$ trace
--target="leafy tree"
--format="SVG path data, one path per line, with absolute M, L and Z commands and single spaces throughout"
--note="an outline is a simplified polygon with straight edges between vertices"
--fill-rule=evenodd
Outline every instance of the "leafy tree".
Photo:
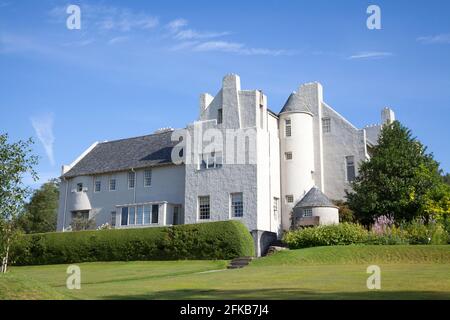
M 446 173 L 448 174 L 442 176 L 443 182 L 448 185 L 450 186 L 450 173 Z
M 361 164 L 359 175 L 352 184 L 353 192 L 347 192 L 347 197 L 350 209 L 354 211 L 356 216 L 361 223 L 368 225 L 377 217 L 383 215 L 393 216 L 397 221 L 403 220 L 410 221 L 417 217 L 429 218 L 429 213 L 425 209 L 425 204 L 442 184 L 438 163 L 433 159 L 433 155 L 427 153 L 426 148 L 416 138 L 412 137 L 410 130 L 397 121 L 383 127 L 377 146 L 373 148 L 370 160 Z
M 59 182 L 56 178 L 42 185 L 39 189 L 34 191 L 29 203 L 25 207 L 25 213 L 19 219 L 19 224 L 26 233 L 40 233 L 51 232 L 56 230 L 57 215 L 59 192 L 58 188 Z
M 26 198 L 29 194 L 29 189 L 23 183 L 22 179 L 26 173 L 30 173 L 34 180 L 37 180 L 37 175 L 33 168 L 37 163 L 37 157 L 31 154 L 31 146 L 34 142 L 30 139 L 26 141 L 19 141 L 12 143 L 8 143 L 8 134 L 0 134 L 0 248 L 1 272 L 5 273 L 7 270 L 9 256 L 9 252 L 11 245 L 20 235 L 20 229 L 18 226 L 18 218 L 23 212 Z
M 339 222 L 343 223 L 346 222 L 351 223 L 355 222 L 356 218 L 355 220 L 354 212 L 349 208 L 348 203 L 342 200 L 335 200 L 334 203 L 339 209 Z

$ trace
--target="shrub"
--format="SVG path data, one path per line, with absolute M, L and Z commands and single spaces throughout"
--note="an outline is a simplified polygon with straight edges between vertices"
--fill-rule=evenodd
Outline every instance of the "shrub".
M 23 236 L 12 249 L 12 260 L 15 265 L 32 265 L 74 263 L 101 261 L 163 260 L 194 259 L 230 259 L 240 256 L 254 256 L 253 240 L 247 229 L 242 223 L 235 221 L 216 222 L 188 225 L 182 225 L 170 227 L 111 230 L 88 231 L 57 233 L 34 234 Z
M 361 243 L 365 242 L 368 237 L 368 232 L 361 225 L 349 223 L 340 223 L 342 224 L 329 225 L 303 229 L 288 232 L 284 237 L 283 240 L 288 244 L 289 248 L 294 249 L 318 246 L 345 245 Z

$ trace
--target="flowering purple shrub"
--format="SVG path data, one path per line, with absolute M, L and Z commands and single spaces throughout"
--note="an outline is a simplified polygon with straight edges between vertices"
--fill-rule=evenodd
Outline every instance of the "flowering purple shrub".
M 372 232 L 373 232 L 378 235 L 382 235 L 388 233 L 394 225 L 395 221 L 393 217 L 385 215 L 383 215 L 376 218 L 372 227 Z

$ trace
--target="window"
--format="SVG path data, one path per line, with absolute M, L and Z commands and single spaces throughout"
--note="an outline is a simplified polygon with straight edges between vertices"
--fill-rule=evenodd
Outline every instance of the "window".
M 347 156 L 346 159 L 346 167 L 347 177 L 347 181 L 350 182 L 354 181 L 356 177 L 355 166 L 354 160 L 354 156 Z
M 202 220 L 210 219 L 210 197 L 208 196 L 200 196 L 198 199 L 198 205 L 199 215 L 199 219 Z
M 135 225 L 136 223 L 136 216 L 135 211 L 136 213 L 136 208 L 134 207 L 129 207 L 129 225 Z
M 180 208 L 181 210 L 180 206 L 174 206 L 173 211 L 173 225 L 177 225 L 180 224 Z
M 292 157 L 292 152 L 286 152 L 285 155 L 285 159 L 288 160 L 292 160 L 293 156 Z
M 223 109 L 221 108 L 219 109 L 218 110 L 217 123 L 220 124 L 223 122 Z
M 323 133 L 327 133 L 331 132 L 331 119 L 329 118 L 322 118 L 322 125 Z
M 294 198 L 293 195 L 287 195 L 286 198 L 286 202 L 288 203 L 292 203 L 294 202 Z
M 273 200 L 273 208 L 274 220 L 278 220 L 279 203 L 279 198 L 274 197 Z
M 150 224 L 150 210 L 151 210 L 149 205 L 145 205 L 147 206 L 144 206 L 144 224 Z
M 241 193 L 234 193 L 232 194 L 231 195 L 231 213 L 232 217 L 243 217 L 243 194 Z
M 111 214 L 111 226 L 114 227 L 116 226 L 116 211 L 112 211 Z
M 77 192 L 82 192 L 83 190 L 83 184 L 82 183 L 78 183 L 77 186 Z
M 137 206 L 136 217 L 136 225 L 142 225 L 143 223 L 143 206 Z
M 199 170 L 209 169 L 216 168 L 221 168 L 223 164 L 223 159 L 222 152 L 212 152 L 210 153 L 206 153 L 201 155 L 199 166 Z
M 152 182 L 152 170 L 150 169 L 148 169 L 144 171 L 144 187 L 150 187 Z
M 159 220 L 158 222 L 159 214 L 159 205 L 152 205 L 152 222 L 150 223 L 154 224 L 158 224 Z
M 291 137 L 292 131 L 291 125 L 291 121 L 290 119 L 286 119 L 285 122 L 285 136 L 287 137 Z
M 121 217 L 121 225 L 124 226 L 128 225 L 128 207 L 124 207 L 122 208 Z
M 116 189 L 116 179 L 114 178 L 110 178 L 109 183 L 109 190 L 111 191 L 115 191 Z
M 312 217 L 312 208 L 306 208 L 304 209 L 303 210 L 303 217 Z
M 94 192 L 100 192 L 101 190 L 101 182 L 100 178 L 97 178 L 94 183 Z
M 136 173 L 134 172 L 129 172 L 128 175 L 128 188 L 130 189 L 134 189 L 135 185 L 135 181 Z

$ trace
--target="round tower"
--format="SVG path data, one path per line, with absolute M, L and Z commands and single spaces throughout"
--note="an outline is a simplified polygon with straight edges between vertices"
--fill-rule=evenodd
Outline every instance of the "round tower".
M 294 92 L 290 96 L 281 111 L 279 117 L 281 165 L 282 223 L 283 230 L 288 230 L 291 226 L 291 215 L 294 205 L 305 196 L 305 195 L 314 185 L 313 175 L 314 173 L 314 156 L 313 115 L 301 95 Z

